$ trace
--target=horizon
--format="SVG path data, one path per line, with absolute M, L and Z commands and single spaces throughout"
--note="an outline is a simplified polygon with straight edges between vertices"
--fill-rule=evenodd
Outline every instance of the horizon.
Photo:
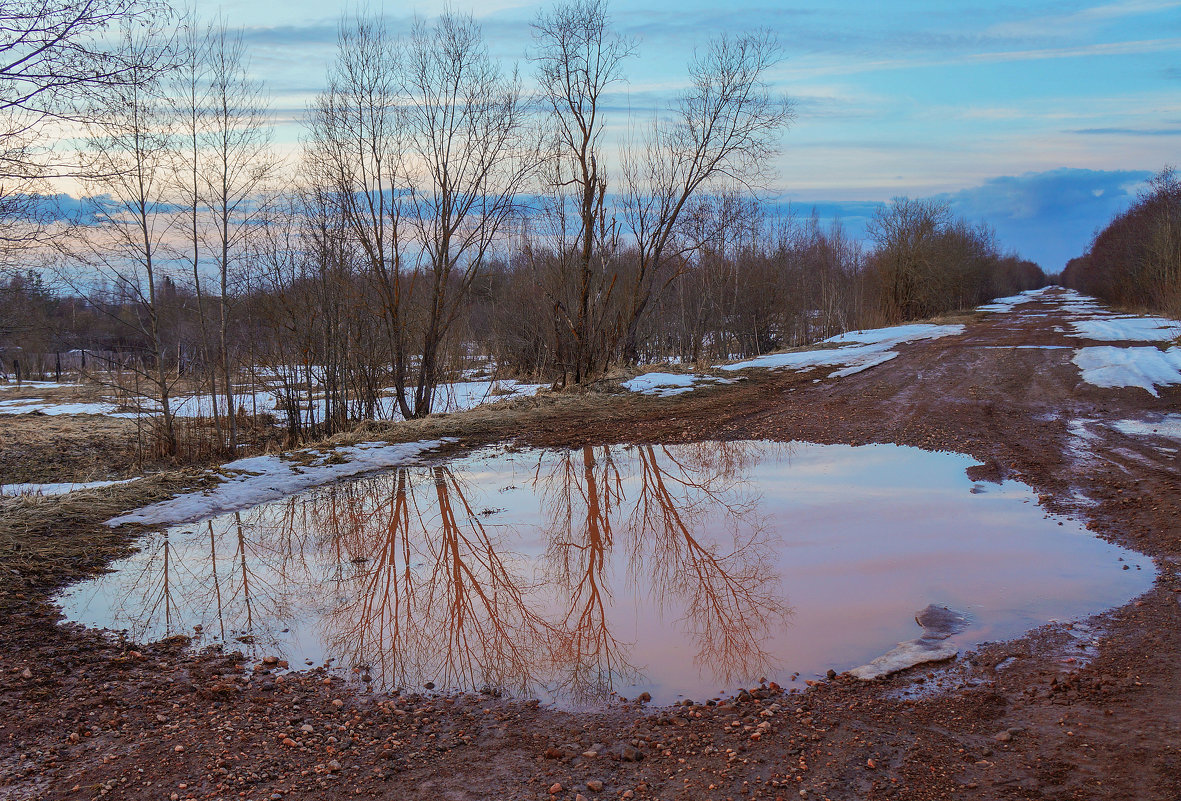
M 956 213 L 995 229 L 1002 249 L 1015 252 L 1054 273 L 1085 250 L 1093 233 L 1130 204 L 1145 180 L 1181 155 L 1181 2 L 1175 0 L 1125 0 L 1111 3 L 1037 2 L 1019 8 L 972 1 L 951 8 L 922 0 L 894 3 L 887 9 L 864 0 L 745 6 L 720 10 L 704 0 L 659 1 L 611 6 L 616 29 L 637 39 L 638 55 L 624 68 L 630 82 L 612 94 L 609 123 L 622 132 L 628 110 L 641 116 L 661 106 L 681 84 L 691 52 L 715 34 L 767 27 L 778 35 L 787 59 L 774 71 L 774 83 L 794 100 L 797 118 L 785 134 L 771 201 L 809 211 L 814 205 L 825 221 L 839 216 L 852 234 L 862 236 L 868 207 L 901 196 L 945 199 Z M 210 0 L 197 0 L 196 9 L 205 18 L 221 12 L 229 26 L 243 27 L 257 76 L 271 93 L 278 143 L 294 147 L 305 106 L 321 87 L 335 48 L 340 12 L 303 0 L 278 5 L 266 2 L 228 8 Z M 527 81 L 532 75 L 525 57 L 531 19 L 549 3 L 519 1 L 443 3 L 430 0 L 385 13 L 395 31 L 447 8 L 476 15 L 493 53 L 508 65 L 515 61 Z

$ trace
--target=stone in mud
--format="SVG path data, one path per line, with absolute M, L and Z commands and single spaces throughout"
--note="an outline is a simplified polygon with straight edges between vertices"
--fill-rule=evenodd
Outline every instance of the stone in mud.
M 629 744 L 623 743 L 616 743 L 611 750 L 611 754 L 616 760 L 627 762 L 636 762 L 641 761 L 644 757 L 643 751 Z
M 941 661 L 953 658 L 959 653 L 957 648 L 945 642 L 951 636 L 964 630 L 968 624 L 967 616 L 943 606 L 930 605 L 916 614 L 915 621 L 923 630 L 922 636 L 914 640 L 901 643 L 894 649 L 867 664 L 849 671 L 850 675 L 863 680 L 871 680 L 884 677 L 917 665 Z

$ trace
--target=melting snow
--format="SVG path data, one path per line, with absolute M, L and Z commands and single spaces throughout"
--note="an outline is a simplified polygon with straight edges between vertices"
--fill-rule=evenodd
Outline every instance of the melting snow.
M 1122 420 L 1111 423 L 1112 427 L 1121 432 L 1130 436 L 1156 436 L 1173 439 L 1181 439 L 1181 415 L 1166 415 L 1157 421 L 1131 420 Z
M 88 482 L 42 483 L 44 484 L 30 483 L 0 484 L 0 495 L 15 496 L 52 496 L 64 494 L 78 490 L 92 489 L 122 484 L 137 479 L 125 479 L 123 480 L 111 480 Z
M 663 397 L 680 394 L 691 391 L 699 384 L 733 383 L 734 379 L 724 379 L 702 374 L 680 374 L 657 372 L 642 374 L 622 383 L 622 386 L 630 391 L 648 395 L 655 395 Z
M 987 304 L 977 307 L 977 311 L 988 312 L 1006 312 L 1011 311 L 1014 306 L 1039 299 L 1046 289 L 1027 290 L 1017 295 L 996 299 Z
M 183 494 L 114 518 L 106 522 L 113 527 L 124 523 L 159 524 L 176 524 L 196 521 L 232 511 L 238 511 L 281 498 L 344 478 L 395 466 L 415 464 L 429 451 L 452 440 L 446 439 L 399 444 L 367 443 L 337 449 L 307 466 L 275 456 L 262 456 L 240 459 L 221 466 L 220 473 L 229 473 L 220 484 L 208 490 Z
M 772 354 L 732 364 L 719 366 L 722 370 L 733 371 L 749 368 L 763 368 L 767 369 L 788 368 L 800 370 L 823 366 L 844 366 L 844 368 L 831 373 L 829 377 L 840 377 L 853 374 L 885 362 L 899 354 L 889 349 L 902 343 L 925 339 L 934 339 L 963 333 L 964 325 L 911 324 L 886 328 L 848 332 L 824 340 L 822 344 L 835 344 L 841 347 Z
M 1095 319 L 1075 321 L 1070 324 L 1075 331 L 1068 336 L 1084 338 L 1101 341 L 1143 341 L 1168 342 L 1181 336 L 1181 322 L 1157 317 L 1143 317 L 1128 316 L 1103 319 Z
M 1095 346 L 1078 349 L 1072 360 L 1080 369 L 1082 379 L 1096 386 L 1108 388 L 1127 387 L 1140 387 L 1155 397 L 1159 397 L 1156 387 L 1181 384 L 1181 346 L 1163 350 L 1151 346 L 1133 347 Z

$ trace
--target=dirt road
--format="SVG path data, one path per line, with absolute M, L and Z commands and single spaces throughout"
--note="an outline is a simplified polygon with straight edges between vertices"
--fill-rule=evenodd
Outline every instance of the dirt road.
M 1158 399 L 1139 389 L 1100 389 L 1082 382 L 1070 356 L 1085 341 L 1065 336 L 1061 307 L 1052 295 L 1011 312 L 970 316 L 964 334 L 900 347 L 899 358 L 843 379 L 812 382 L 825 372 L 755 374 L 746 382 L 668 399 L 613 398 L 558 413 L 539 410 L 517 440 L 534 445 L 767 438 L 835 443 L 889 442 L 971 454 L 983 462 L 975 480 L 1019 479 L 1037 488 L 1047 509 L 1082 516 L 1096 534 L 1151 555 L 1161 571 L 1154 589 L 1128 605 L 1087 621 L 1043 628 L 1019 640 L 984 647 L 941 669 L 916 669 L 870 685 L 839 676 L 788 696 L 772 685 L 720 704 L 652 710 L 627 705 L 596 713 L 566 713 L 489 697 L 373 696 L 357 693 L 339 679 L 314 671 L 276 676 L 227 654 L 191 655 L 182 641 L 136 646 L 57 624 L 58 612 L 46 600 L 61 583 L 98 568 L 123 544 L 88 545 L 104 515 L 71 506 L 68 523 L 54 529 L 48 511 L 30 530 L 30 546 L 0 548 L 0 605 L 6 621 L 0 634 L 0 798 L 222 798 L 637 799 L 829 798 L 834 799 L 1177 799 L 1181 797 L 1181 501 L 1178 457 L 1162 440 L 1124 435 L 1106 423 L 1181 410 L 1181 387 L 1165 388 Z M 521 426 L 507 423 L 469 434 L 465 445 L 509 439 Z

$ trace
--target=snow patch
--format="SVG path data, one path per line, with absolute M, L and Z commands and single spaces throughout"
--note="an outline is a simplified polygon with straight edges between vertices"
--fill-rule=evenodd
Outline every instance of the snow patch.
M 635 377 L 622 383 L 623 388 L 642 394 L 664 397 L 690 392 L 700 384 L 733 383 L 734 379 L 724 379 L 702 374 L 680 374 L 657 372 L 652 372 Z
M 1111 423 L 1112 427 L 1124 434 L 1131 436 L 1156 436 L 1165 438 L 1181 440 L 1181 414 L 1164 415 L 1160 420 L 1155 421 L 1135 420 L 1122 420 Z
M 995 299 L 989 303 L 984 305 L 978 306 L 976 310 L 984 312 L 1004 312 L 1011 311 L 1014 306 L 1039 299 L 1046 289 L 1029 290 L 1025 291 L 1013 296 Z
M 60 495 L 75 491 L 105 487 L 127 483 L 138 479 L 111 480 L 87 482 L 42 483 L 44 484 L 30 483 L 0 484 L 0 495 L 13 496 L 32 496 L 36 497 Z
M 222 465 L 220 472 L 226 475 L 220 484 L 208 490 L 183 494 L 108 520 L 106 525 L 113 527 L 126 523 L 139 523 L 147 525 L 189 523 L 233 511 L 238 511 L 285 497 L 344 478 L 391 467 L 417 463 L 425 453 L 454 439 L 446 439 L 397 444 L 375 442 L 337 449 L 306 466 L 276 456 L 263 456 L 244 458 Z
M 1162 350 L 1151 346 L 1135 347 L 1096 346 L 1079 349 L 1072 360 L 1079 369 L 1083 380 L 1095 386 L 1107 388 L 1136 387 L 1142 388 L 1154 397 L 1160 397 L 1156 387 L 1181 384 L 1181 346 Z
M 1181 322 L 1158 317 L 1141 317 L 1127 316 L 1102 319 L 1081 320 L 1069 323 L 1074 330 L 1069 336 L 1101 341 L 1168 342 L 1181 336 Z
M 116 406 L 106 403 L 63 403 L 38 399 L 15 399 L 0 402 L 0 414 L 16 414 L 39 413 L 51 416 L 66 415 L 102 415 L 112 417 L 134 418 L 138 415 L 133 412 L 118 412 Z
M 783 368 L 801 370 L 825 366 L 844 366 L 841 370 L 835 371 L 830 377 L 850 375 L 880 364 L 899 354 L 889 349 L 899 344 L 924 339 L 934 339 L 963 333 L 964 325 L 911 324 L 886 328 L 848 332 L 824 340 L 822 344 L 839 345 L 836 347 L 765 355 L 737 363 L 717 366 L 722 370 L 735 371 L 750 368 L 776 369 Z
M 946 641 L 952 636 L 964 630 L 968 624 L 967 617 L 946 607 L 930 605 L 916 614 L 916 621 L 923 630 L 923 635 L 917 639 L 901 643 L 890 651 L 867 664 L 849 671 L 854 677 L 867 681 L 887 676 L 914 666 L 954 658 L 958 653 L 958 648 Z

